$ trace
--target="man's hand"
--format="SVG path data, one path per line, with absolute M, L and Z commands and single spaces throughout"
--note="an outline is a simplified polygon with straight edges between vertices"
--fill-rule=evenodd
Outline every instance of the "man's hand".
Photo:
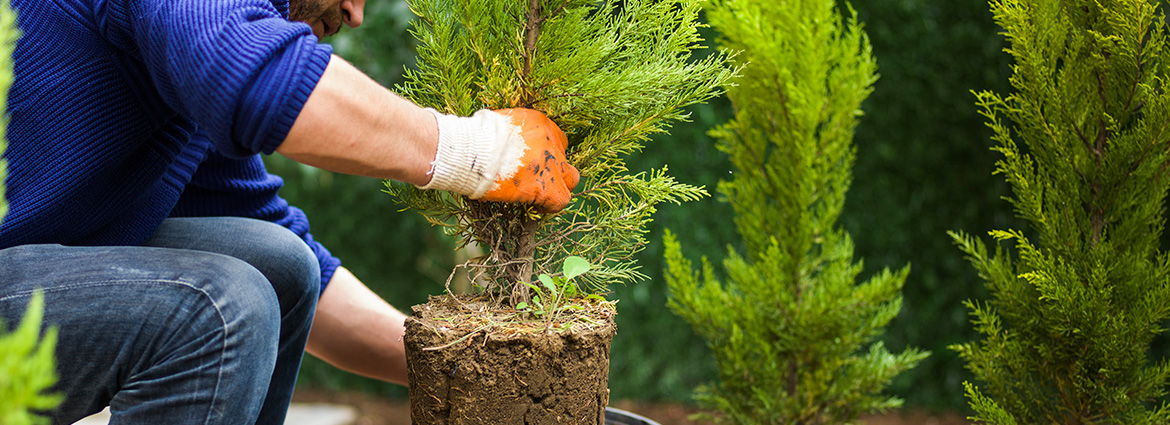
M 568 206 L 571 195 L 580 178 L 578 170 L 566 161 L 567 138 L 557 125 L 542 113 L 529 109 L 505 109 L 497 111 L 482 110 L 467 118 L 448 115 L 431 110 L 438 123 L 439 141 L 430 182 L 421 188 L 452 191 L 476 199 L 500 202 L 520 202 L 534 205 L 544 212 L 556 212 Z
M 572 190 L 578 184 L 580 177 L 578 170 L 566 161 L 567 138 L 557 125 L 542 113 L 529 109 L 505 109 L 494 111 L 510 118 L 520 140 L 511 143 L 523 143 L 526 147 L 517 167 L 512 164 L 500 170 L 492 188 L 480 199 L 501 202 L 522 202 L 536 205 L 545 212 L 559 211 L 568 205 Z

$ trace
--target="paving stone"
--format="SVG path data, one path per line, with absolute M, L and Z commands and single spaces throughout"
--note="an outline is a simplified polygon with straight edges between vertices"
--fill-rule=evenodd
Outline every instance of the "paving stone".
M 310 404 L 294 403 L 290 408 L 286 418 L 285 425 L 351 425 L 356 421 L 357 413 L 355 407 L 330 404 Z M 107 425 L 109 421 L 109 408 L 75 423 L 75 425 Z

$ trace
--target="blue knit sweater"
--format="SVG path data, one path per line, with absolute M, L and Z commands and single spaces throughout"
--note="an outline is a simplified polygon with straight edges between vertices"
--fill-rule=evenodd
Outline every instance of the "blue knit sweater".
M 316 253 L 322 265 L 322 288 L 329 280 L 340 262 L 311 237 L 305 215 L 276 195 L 283 181 L 265 172 L 259 153 L 271 153 L 280 145 L 330 59 L 331 47 L 319 43 L 306 24 L 288 22 L 288 0 L 12 0 L 22 34 L 13 55 L 15 76 L 9 95 L 8 200 L 11 211 L 0 226 L 0 248 L 37 243 L 76 245 L 141 245 L 167 216 L 241 216 L 268 220 L 286 226 L 302 237 Z

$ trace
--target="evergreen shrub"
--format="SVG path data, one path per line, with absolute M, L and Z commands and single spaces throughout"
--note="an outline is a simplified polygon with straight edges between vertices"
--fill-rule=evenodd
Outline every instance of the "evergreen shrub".
M 722 280 L 704 257 L 701 273 L 696 273 L 672 233 L 666 233 L 666 279 L 673 295 L 669 305 L 707 340 L 719 365 L 719 384 L 699 389 L 699 402 L 722 413 L 713 418 L 732 424 L 831 424 L 852 422 L 862 414 L 901 405 L 900 399 L 882 394 L 893 378 L 928 355 L 913 348 L 893 355 L 878 338 L 887 324 L 901 309 L 900 291 L 910 269 L 884 270 L 862 283 L 854 283 L 863 266 L 853 261 L 853 241 L 837 224 L 852 177 L 854 150 L 852 139 L 862 101 L 868 96 L 877 77 L 869 42 L 854 12 L 844 20 L 832 0 L 785 2 L 738 0 L 715 0 L 708 3 L 707 15 L 722 47 L 739 52 L 735 59 L 744 63 L 742 82 L 726 89 L 737 114 L 731 122 L 714 130 L 719 149 L 729 155 L 735 167 L 732 180 L 719 183 L 719 192 L 729 200 L 744 250 L 729 249 Z
M 525 305 L 537 293 L 546 300 L 556 296 L 533 284 L 538 274 L 558 275 L 563 259 L 573 256 L 585 257 L 593 267 L 581 279 L 581 293 L 607 293 L 611 285 L 645 279 L 632 256 L 645 246 L 645 228 L 659 203 L 691 201 L 705 195 L 702 188 L 680 183 L 666 174 L 666 168 L 630 174 L 623 158 L 640 150 L 651 134 L 665 132 L 671 123 L 686 119 L 684 108 L 719 94 L 719 86 L 734 75 L 721 54 L 692 63 L 688 54 L 699 46 L 698 0 L 628 0 L 623 2 L 582 0 L 542 1 L 469 0 L 456 2 L 415 0 L 407 2 L 417 15 L 412 32 L 419 43 L 417 69 L 407 71 L 407 82 L 398 90 L 418 104 L 465 117 L 480 109 L 531 108 L 547 114 L 569 136 L 568 160 L 580 170 L 582 179 L 571 204 L 558 214 L 540 214 L 527 205 L 480 202 L 438 191 L 421 191 L 407 184 L 387 183 L 388 192 L 464 243 L 475 242 L 488 253 L 465 264 L 482 277 L 479 290 L 507 306 Z
M 1169 61 L 1165 17 L 1157 4 L 1148 0 L 1089 1 L 992 0 L 990 4 L 996 22 L 1004 29 L 1013 63 L 1010 93 L 978 92 L 978 103 L 994 133 L 995 151 L 1002 155 L 995 167 L 1013 189 L 1009 201 L 1017 215 L 1028 222 L 1027 231 L 1011 229 L 989 232 L 996 243 L 993 252 L 979 239 L 958 232 L 952 236 L 984 281 L 992 298 L 967 303 L 981 340 L 954 346 L 980 383 L 965 386 L 979 422 L 1001 424 L 1164 424 L 1170 422 L 1170 409 L 1160 402 L 1170 381 L 1170 363 L 1151 354 L 1151 343 L 1170 314 L 1170 254 L 1158 248 L 1165 221 L 1165 200 L 1170 182 L 1170 95 L 1167 91 Z

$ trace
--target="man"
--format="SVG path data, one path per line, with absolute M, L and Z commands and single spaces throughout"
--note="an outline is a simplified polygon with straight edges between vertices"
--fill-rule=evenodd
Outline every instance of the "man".
M 66 399 L 51 415 L 55 423 L 69 423 L 110 405 L 115 424 L 281 424 L 304 350 L 346 370 L 404 385 L 403 314 L 379 299 L 311 237 L 305 215 L 275 195 L 281 180 L 267 174 L 258 155 L 276 152 L 303 163 L 338 172 L 393 179 L 489 201 L 526 202 L 551 212 L 565 207 L 579 175 L 564 159 L 565 137 L 548 118 L 532 110 L 486 111 L 464 118 L 423 109 L 385 90 L 317 41 L 344 26 L 360 26 L 365 0 L 12 0 L 22 34 L 13 55 L 15 77 L 9 96 L 8 215 L 0 226 L 0 319 L 15 324 L 35 289 L 45 291 L 47 325 L 59 327 L 57 388 Z

